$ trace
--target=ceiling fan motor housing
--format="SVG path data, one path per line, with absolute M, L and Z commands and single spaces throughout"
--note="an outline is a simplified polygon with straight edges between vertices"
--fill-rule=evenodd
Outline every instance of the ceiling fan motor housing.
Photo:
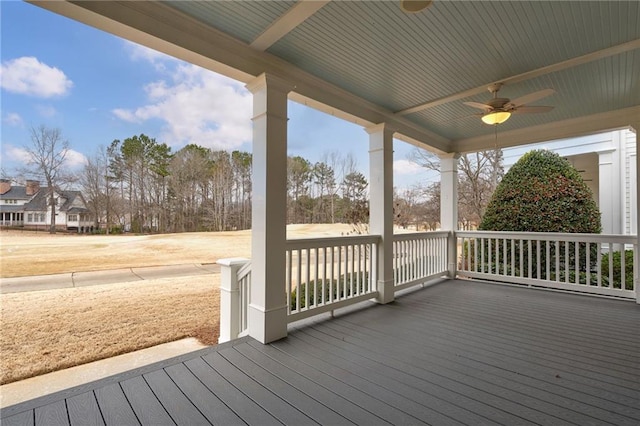
M 494 98 L 485 103 L 488 105 L 493 109 L 503 109 L 506 104 L 510 101 L 508 98 Z

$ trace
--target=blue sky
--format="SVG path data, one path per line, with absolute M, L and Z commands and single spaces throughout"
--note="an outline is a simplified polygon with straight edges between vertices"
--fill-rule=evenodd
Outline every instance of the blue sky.
M 239 82 L 169 57 L 21 1 L 0 1 L 2 74 L 1 111 L 2 122 L 0 160 L 3 173 L 13 177 L 26 160 L 24 148 L 30 145 L 30 128 L 42 125 L 59 128 L 71 147 L 67 166 L 73 170 L 81 170 L 86 157 L 94 155 L 98 146 L 108 146 L 112 141 L 143 133 L 171 146 L 174 152 L 190 142 L 214 149 L 251 150 L 251 96 Z M 313 162 L 320 161 L 325 154 L 336 151 L 344 155 L 350 153 L 355 157 L 361 170 L 368 176 L 368 134 L 360 127 L 290 101 L 289 154 L 302 156 Z M 422 182 L 438 180 L 406 158 L 413 147 L 400 141 L 394 141 L 394 184 L 400 189 Z

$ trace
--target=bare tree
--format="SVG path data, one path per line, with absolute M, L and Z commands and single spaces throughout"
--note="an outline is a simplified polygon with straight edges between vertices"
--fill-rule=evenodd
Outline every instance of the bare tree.
M 470 227 L 474 224 L 479 224 L 486 208 L 495 189 L 504 172 L 502 150 L 496 150 L 482 151 L 474 153 L 464 154 L 460 157 L 458 164 L 458 179 L 459 213 L 460 220 L 464 223 L 465 228 Z M 430 170 L 440 172 L 440 161 L 436 155 L 427 151 L 416 148 L 409 155 L 409 159 Z
M 48 188 L 47 199 L 51 214 L 50 233 L 54 234 L 56 231 L 55 216 L 56 202 L 56 188 L 69 176 L 65 176 L 63 168 L 64 163 L 69 150 L 69 145 L 68 141 L 63 139 L 60 129 L 54 128 L 49 128 L 42 125 L 37 128 L 31 127 L 31 146 L 26 149 L 30 159 L 29 164 L 44 180 Z

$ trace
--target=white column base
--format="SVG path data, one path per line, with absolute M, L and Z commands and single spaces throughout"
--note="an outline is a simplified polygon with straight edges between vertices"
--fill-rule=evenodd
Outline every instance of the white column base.
M 389 303 L 393 301 L 395 296 L 395 291 L 394 280 L 393 279 L 389 280 L 378 280 L 377 283 L 378 295 L 376 299 L 376 302 L 383 304 Z
M 287 305 L 281 307 L 272 309 L 268 311 L 263 310 L 261 307 L 249 304 L 248 313 L 249 335 L 264 344 L 279 340 L 287 336 Z

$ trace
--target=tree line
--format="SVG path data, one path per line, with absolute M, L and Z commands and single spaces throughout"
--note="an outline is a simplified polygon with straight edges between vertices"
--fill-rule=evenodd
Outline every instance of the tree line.
M 168 145 L 142 134 L 122 140 L 115 140 L 107 147 L 100 148 L 94 156 L 89 158 L 79 179 L 89 207 L 96 219 L 97 227 L 111 232 L 116 229 L 137 232 L 173 232 L 237 230 L 251 228 L 251 197 L 252 153 L 241 151 L 214 150 L 193 144 L 188 145 L 174 153 Z M 321 161 L 314 163 L 300 156 L 288 157 L 287 198 L 287 223 L 352 223 L 368 221 L 368 183 L 366 178 L 357 168 L 357 163 L 353 156 L 332 152 L 324 155 Z
M 121 141 L 116 139 L 108 147 L 100 147 L 87 163 L 75 181 L 82 189 L 89 208 L 95 218 L 97 229 L 139 232 L 177 232 L 251 229 L 252 167 L 252 154 L 248 152 L 215 150 L 192 144 L 173 152 L 169 146 L 141 133 Z M 287 161 L 287 223 L 348 223 L 356 225 L 367 224 L 369 216 L 368 197 L 368 182 L 352 155 L 328 151 L 315 164 L 302 156 L 290 156 Z M 479 224 L 492 194 L 504 174 L 501 149 L 461 155 L 458 165 L 459 220 L 461 229 L 471 229 Z M 423 230 L 438 229 L 440 217 L 440 182 L 423 182 L 402 191 L 394 191 L 394 220 L 397 225 Z M 53 176 L 62 169 L 59 157 L 63 159 L 70 146 L 58 130 L 42 127 L 32 130 L 32 147 L 35 169 L 45 176 Z M 416 148 L 409 158 L 426 169 L 439 172 L 439 161 L 436 155 Z M 34 161 L 41 157 L 55 159 L 56 163 L 46 164 Z M 48 188 L 62 184 L 46 178 Z M 71 180 L 65 175 L 65 183 Z

